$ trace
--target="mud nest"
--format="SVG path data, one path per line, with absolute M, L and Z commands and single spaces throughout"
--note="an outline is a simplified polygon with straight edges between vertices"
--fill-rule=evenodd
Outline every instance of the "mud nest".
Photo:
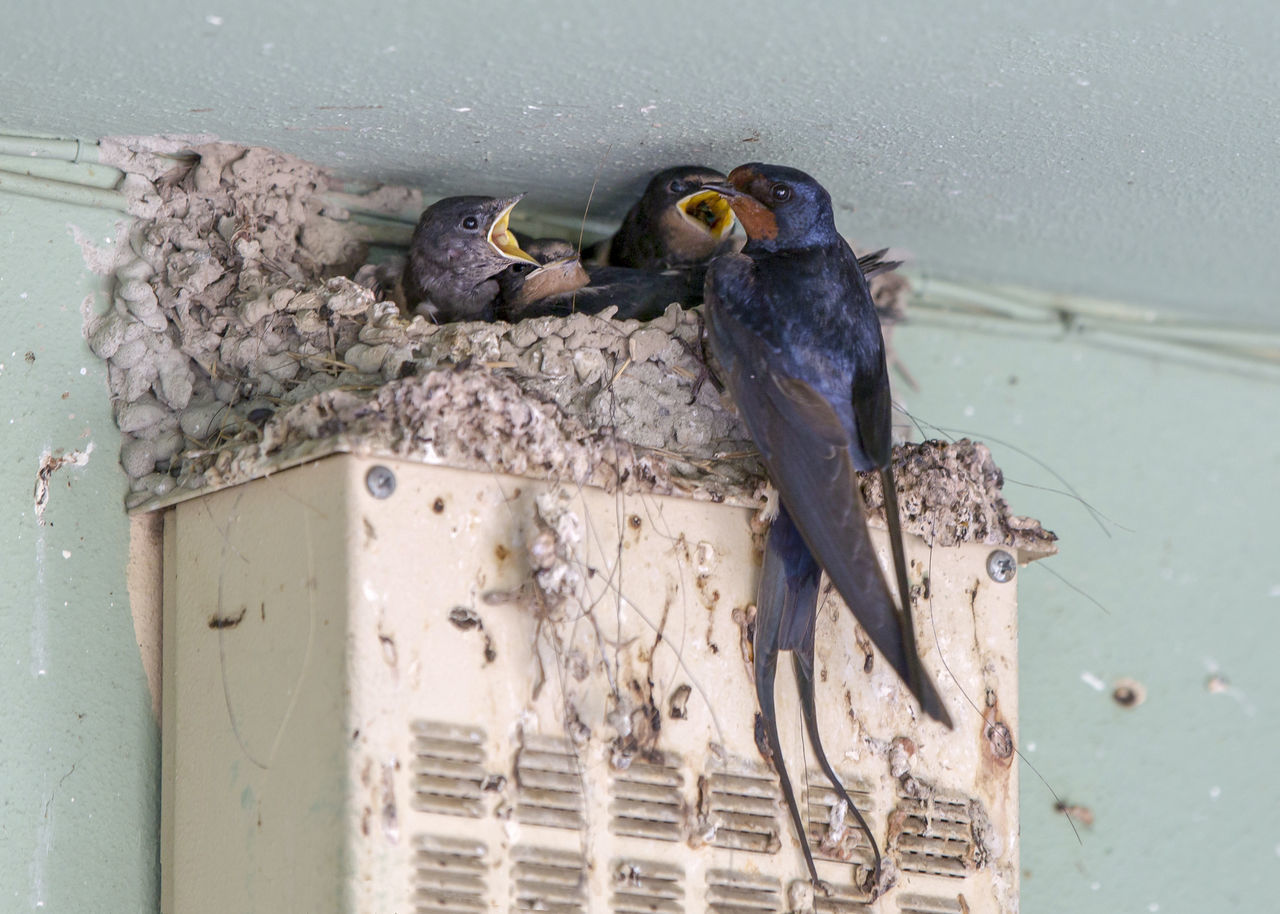
M 103 314 L 86 314 L 85 334 L 92 351 L 107 362 L 109 387 L 124 442 L 120 460 L 130 481 L 129 508 L 164 505 L 182 491 L 224 487 L 332 450 L 390 454 L 451 465 L 713 500 L 758 501 L 765 483 L 757 454 L 732 406 L 704 377 L 700 316 L 673 305 L 661 318 L 646 323 L 611 320 L 611 313 L 499 323 L 432 324 L 420 317 L 409 319 L 352 278 L 368 258 L 367 233 L 331 195 L 337 185 L 322 168 L 273 150 L 215 142 L 194 147 L 155 138 L 104 143 L 104 158 L 127 171 L 124 188 L 134 220 L 116 257 L 113 302 Z M 896 456 L 905 528 L 943 544 L 974 541 L 1019 545 L 1019 538 L 1051 542 L 1036 522 L 1012 517 L 999 494 L 1000 477 L 985 447 L 963 443 L 902 446 Z M 361 198 L 362 210 L 392 213 L 421 208 L 418 192 L 388 186 Z M 879 308 L 890 321 L 900 317 L 907 289 L 902 277 L 891 274 L 872 280 Z M 867 479 L 863 492 L 872 508 L 879 505 L 878 480 Z

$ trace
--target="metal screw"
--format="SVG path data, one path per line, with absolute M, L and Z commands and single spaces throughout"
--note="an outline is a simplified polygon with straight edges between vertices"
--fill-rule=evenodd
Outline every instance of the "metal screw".
M 989 554 L 986 565 L 989 576 L 998 583 L 1006 583 L 1012 580 L 1016 573 L 1016 561 L 1010 553 L 1004 550 L 996 549 Z
M 375 465 L 368 470 L 365 480 L 367 489 L 374 498 L 383 499 L 390 497 L 396 489 L 396 478 L 394 472 L 386 466 L 380 465 Z

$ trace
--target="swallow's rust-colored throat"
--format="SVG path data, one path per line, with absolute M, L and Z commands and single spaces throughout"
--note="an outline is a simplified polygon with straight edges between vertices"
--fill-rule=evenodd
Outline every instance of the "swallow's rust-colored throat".
M 728 201 L 749 239 L 756 240 L 771 240 L 777 238 L 778 226 L 776 218 L 770 209 L 756 197 L 756 192 L 768 194 L 768 181 L 762 175 L 744 166 L 740 166 L 731 172 L 728 179 L 730 185 L 738 192 L 729 196 Z

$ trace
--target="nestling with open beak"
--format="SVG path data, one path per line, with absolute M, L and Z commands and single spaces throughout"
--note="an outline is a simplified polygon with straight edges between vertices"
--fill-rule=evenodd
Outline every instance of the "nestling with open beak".
M 440 323 L 470 320 L 492 320 L 494 303 L 499 293 L 497 275 L 515 263 L 537 264 L 536 260 L 522 249 L 508 227 L 509 214 L 524 195 L 511 197 L 455 196 L 436 201 L 423 212 L 413 232 L 402 281 L 406 306 L 410 312 L 422 314 Z
M 624 217 L 618 230 L 612 238 L 600 243 L 588 253 L 588 259 L 613 266 L 659 270 L 704 264 L 731 244 L 735 218 L 727 202 L 722 196 L 702 190 L 705 184 L 725 180 L 720 172 L 700 166 L 679 166 L 662 170 L 652 178 L 641 196 Z

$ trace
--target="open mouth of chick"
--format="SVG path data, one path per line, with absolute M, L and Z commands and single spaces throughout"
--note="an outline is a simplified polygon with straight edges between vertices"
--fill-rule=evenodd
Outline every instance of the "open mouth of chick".
M 686 219 L 702 228 L 718 240 L 731 230 L 735 222 L 735 217 L 727 199 L 715 191 L 703 190 L 694 193 L 680 199 L 677 203 L 678 209 Z
M 508 223 L 510 215 L 518 200 L 506 206 L 499 214 L 488 231 L 487 239 L 491 246 L 509 260 L 527 262 L 537 264 L 537 260 L 520 248 L 516 239 L 509 229 Z

